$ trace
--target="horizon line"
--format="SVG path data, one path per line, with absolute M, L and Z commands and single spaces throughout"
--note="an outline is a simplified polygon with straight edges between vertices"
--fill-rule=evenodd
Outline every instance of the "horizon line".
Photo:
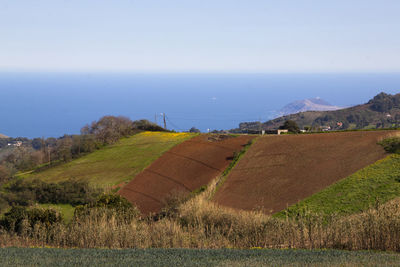
M 26 69 L 22 70 L 0 69 L 0 74 L 6 73 L 23 74 L 23 73 L 30 74 L 141 74 L 145 75 L 158 74 L 172 75 L 177 74 L 181 75 L 185 74 L 188 75 L 205 74 L 214 75 L 221 75 L 226 74 L 226 75 L 249 74 L 257 75 L 280 74 L 346 74 L 400 74 L 400 70 L 393 71 L 371 70 L 366 71 L 362 70 L 348 71 L 244 71 L 246 70 L 240 71 L 200 71 L 155 71 L 125 70 L 30 70 Z

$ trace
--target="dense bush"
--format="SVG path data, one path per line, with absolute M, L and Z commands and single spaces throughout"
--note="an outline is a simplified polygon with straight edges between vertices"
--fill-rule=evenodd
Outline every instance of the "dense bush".
M 194 133 L 200 133 L 200 130 L 195 127 L 191 127 L 193 128 L 190 128 L 189 132 Z
M 137 120 L 133 122 L 133 125 L 134 129 L 145 131 L 165 131 L 167 130 L 158 125 L 147 120 L 143 120 L 145 119 L 141 120 Z
M 280 126 L 280 129 L 287 129 L 289 132 L 294 133 L 299 133 L 300 131 L 300 129 L 296 122 L 291 120 L 286 120 L 282 126 Z
M 385 150 L 386 151 L 390 153 L 400 153 L 400 137 L 391 137 L 393 138 L 388 138 L 383 140 L 379 142 L 380 146 L 381 144 Z
M 5 163 L 1 164 L 0 165 L 0 186 L 9 180 L 15 172 L 15 170 L 12 165 Z
M 9 212 L 5 213 L 4 218 L 0 222 L 0 226 L 8 231 L 20 233 L 25 230 L 27 230 L 23 228 L 32 228 L 39 223 L 48 227 L 56 223 L 60 223 L 62 220 L 62 216 L 54 210 L 50 209 L 32 208 L 28 208 L 17 206 L 12 208 Z
M 400 95 L 390 95 L 382 92 L 376 96 L 371 100 L 367 103 L 371 104 L 371 109 L 380 112 L 387 112 L 391 110 L 391 109 L 395 107 L 396 108 L 400 107 Z
M 90 187 L 87 182 L 70 180 L 59 183 L 47 183 L 37 179 L 33 180 L 25 180 L 19 179 L 7 186 L 7 193 L 4 195 L 10 204 L 16 204 L 25 206 L 33 203 L 34 202 L 44 203 L 63 204 L 80 205 L 89 203 L 95 201 L 96 198 L 101 192 Z
M 128 201 L 124 198 L 119 195 L 113 194 L 103 194 L 98 197 L 96 201 L 83 205 L 76 207 L 75 212 L 75 217 L 83 217 L 87 216 L 92 213 L 92 210 L 103 210 L 107 215 L 107 211 L 112 212 L 109 214 L 118 214 L 119 219 L 130 220 L 134 218 L 138 218 L 140 214 L 139 210 L 135 207 Z

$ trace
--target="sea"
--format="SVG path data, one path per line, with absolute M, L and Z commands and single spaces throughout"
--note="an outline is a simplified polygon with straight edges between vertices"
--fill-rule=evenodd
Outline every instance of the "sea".
M 400 93 L 400 73 L 316 73 L 312 74 L 294 73 L 266 73 L 232 73 L 228 74 L 214 73 L 181 74 L 175 73 L 95 73 L 88 72 L 70 73 L 5 72 L 0 72 L 0 133 L 13 137 L 59 137 L 65 134 L 77 134 L 83 126 L 106 115 L 125 116 L 133 120 L 144 119 L 163 125 L 163 114 L 165 114 L 167 129 L 179 131 L 186 131 L 195 126 L 203 132 L 237 128 L 240 122 L 265 121 L 276 117 L 282 107 L 291 102 L 308 98 L 319 97 L 334 105 L 346 107 L 364 103 L 382 91 L 391 94 Z

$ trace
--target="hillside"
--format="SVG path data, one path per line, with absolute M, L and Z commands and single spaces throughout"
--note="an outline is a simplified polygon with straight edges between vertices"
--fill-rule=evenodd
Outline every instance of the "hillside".
M 400 94 L 393 95 L 382 93 L 380 93 L 367 103 L 349 108 L 332 111 L 312 111 L 302 112 L 277 118 L 266 122 L 262 124 L 262 129 L 268 130 L 277 129 L 287 120 L 294 120 L 302 130 L 306 126 L 311 127 L 315 130 L 319 130 L 323 126 L 328 127 L 332 130 L 363 129 L 374 129 L 385 128 L 400 127 Z M 250 130 L 258 130 L 260 126 L 253 123 L 241 123 L 239 129 L 233 130 L 236 132 Z
M 250 136 L 244 135 L 240 136 L 218 135 L 201 135 L 184 142 L 174 147 L 165 153 L 118 192 L 123 196 L 138 207 L 142 213 L 147 214 L 151 212 L 159 212 L 165 204 L 165 199 L 172 194 L 181 191 L 187 194 L 206 185 L 213 179 L 220 175 L 228 166 L 234 157 L 235 153 L 239 152 L 254 136 Z
M 343 215 L 347 215 L 366 210 L 379 203 L 384 203 L 400 196 L 400 155 L 393 154 L 343 179 L 334 184 L 288 208 L 287 213 L 294 216 L 303 210 L 324 215 L 331 215 L 336 214 Z M 276 215 L 286 216 L 286 210 Z
M 312 111 L 328 111 L 342 109 L 342 107 L 335 106 L 318 97 L 317 98 L 313 98 L 295 101 L 283 107 L 279 112 L 280 116 L 284 116 L 301 112 Z
M 36 173 L 25 174 L 21 176 L 28 178 L 38 178 L 44 181 L 51 182 L 58 182 L 72 179 L 88 181 L 91 185 L 103 187 L 113 186 L 130 180 L 165 152 L 177 144 L 194 136 L 194 135 L 186 133 L 147 132 L 146 132 L 143 132 L 127 138 L 123 138 L 119 142 L 67 163 Z
M 9 137 L 5 135 L 0 133 L 0 138 L 9 138 Z
M 260 137 L 249 149 L 236 166 L 232 170 L 215 196 L 214 200 L 222 205 L 234 208 L 249 210 L 261 208 L 267 213 L 275 213 L 295 203 L 320 191 L 334 183 L 387 156 L 383 148 L 377 142 L 387 136 L 392 135 L 393 131 L 355 131 L 324 134 L 269 136 Z

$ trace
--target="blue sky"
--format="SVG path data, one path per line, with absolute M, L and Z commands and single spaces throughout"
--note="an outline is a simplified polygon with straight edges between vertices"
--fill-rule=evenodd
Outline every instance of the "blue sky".
M 157 1 L 149 0 L 134 1 L 108 0 L 0 0 L 0 71 L 102 71 L 119 72 L 123 71 L 146 72 L 400 72 L 400 0 L 311 1 L 307 0 L 258 1 L 212 0 Z

